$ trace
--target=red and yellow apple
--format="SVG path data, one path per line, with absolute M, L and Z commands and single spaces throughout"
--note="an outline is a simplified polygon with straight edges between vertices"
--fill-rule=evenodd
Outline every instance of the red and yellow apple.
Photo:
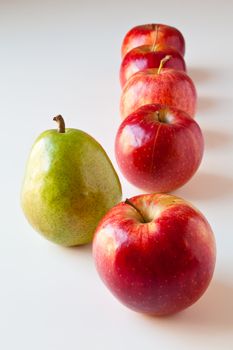
M 201 130 L 195 120 L 191 118 L 184 112 L 171 107 L 157 104 L 152 104 L 143 106 L 126 118 L 121 124 L 118 130 L 115 141 L 115 153 L 118 165 L 126 179 L 135 186 L 149 192 L 169 192 L 174 190 L 185 184 L 194 174 L 199 166 L 203 155 L 204 143 Z
M 162 45 L 168 48 L 172 48 L 176 50 L 183 56 L 185 52 L 185 41 L 183 36 L 179 30 L 173 27 L 167 25 L 161 24 L 148 24 L 144 25 L 140 25 L 133 28 L 127 33 L 123 40 L 121 51 L 122 55 L 122 59 L 131 49 L 144 45 L 150 45 L 154 46 L 158 44 Z
M 210 225 L 202 214 L 190 204 L 178 197 L 162 194 L 144 194 L 132 198 L 113 207 L 100 222 L 95 233 L 93 244 L 93 254 L 97 270 L 102 280 L 116 298 L 128 307 L 138 312 L 154 315 L 166 315 L 180 311 L 190 306 L 200 298 L 207 288 L 213 275 L 216 254 L 214 237 Z
M 120 78 L 121 86 L 123 87 L 128 79 L 135 73 L 149 68 L 159 68 L 161 60 L 168 55 L 170 56 L 170 59 L 164 63 L 164 68 L 171 68 L 183 71 L 186 71 L 186 67 L 184 59 L 182 55 L 177 51 L 173 49 L 169 48 L 165 48 L 160 45 L 152 46 L 145 45 L 143 46 L 137 47 L 128 52 L 125 56 L 122 62 L 120 69 Z
M 196 111 L 197 93 L 194 84 L 189 76 L 185 72 L 167 68 L 161 68 L 166 61 L 171 57 L 167 55 L 161 62 L 159 69 L 148 69 L 135 73 L 128 81 L 125 85 L 122 92 L 120 104 L 120 111 L 123 119 L 135 111 L 140 107 L 144 105 L 156 103 L 162 104 L 182 110 L 187 113 L 190 117 L 194 117 Z

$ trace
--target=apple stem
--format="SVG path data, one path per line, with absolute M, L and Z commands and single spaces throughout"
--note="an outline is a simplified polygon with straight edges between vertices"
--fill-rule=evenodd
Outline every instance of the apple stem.
M 166 116 L 168 109 L 164 108 L 159 110 L 158 110 L 155 112 L 157 116 L 158 121 L 162 123 L 167 123 L 166 118 Z
M 164 65 L 171 57 L 171 55 L 166 55 L 160 62 L 159 68 L 158 69 L 157 74 L 160 74 L 160 72 Z
M 125 204 L 127 204 L 134 208 L 139 214 L 141 217 L 143 221 L 143 223 L 146 223 L 147 222 L 138 208 L 131 202 L 129 201 L 131 200 L 127 199 L 125 200 Z
M 159 122 L 162 122 L 162 119 L 160 117 L 160 111 L 156 111 L 156 114 Z
M 156 46 L 158 34 L 159 25 L 155 24 L 153 24 L 154 35 L 153 44 L 152 42 L 152 47 L 151 51 L 156 51 L 156 48 L 157 44 Z
M 59 133 L 65 133 L 65 123 L 63 117 L 60 115 L 58 115 L 54 117 L 53 120 L 56 121 L 58 125 L 58 129 L 57 129 Z

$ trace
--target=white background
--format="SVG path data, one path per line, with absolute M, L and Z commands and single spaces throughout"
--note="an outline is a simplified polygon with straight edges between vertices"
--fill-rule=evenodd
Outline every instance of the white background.
M 233 235 L 232 231 L 233 181 L 233 53 L 232 43 L 233 25 L 232 17 L 233 1 L 185 1 L 149 0 L 101 1 L 78 0 L 74 1 L 23 1 L 0 0 L 0 7 L 0 189 L 0 238 L 0 348 L 4 350 L 57 350 L 90 349 L 113 350 L 118 349 L 209 350 L 220 349 L 229 350 L 233 348 Z M 26 160 L 31 146 L 38 134 L 47 129 L 55 127 L 52 117 L 60 112 L 65 117 L 67 127 L 82 128 L 100 141 L 116 166 L 113 149 L 115 133 L 120 122 L 118 108 L 120 93 L 118 74 L 120 62 L 120 46 L 124 35 L 132 26 L 151 22 L 165 23 L 178 27 L 186 37 L 187 50 L 185 56 L 189 71 L 198 89 L 199 99 L 197 119 L 203 129 L 206 145 L 204 159 L 198 172 L 191 181 L 176 193 L 195 204 L 206 216 L 215 232 L 218 251 L 216 271 L 211 286 L 198 303 L 182 313 L 166 318 L 153 318 L 137 314 L 127 309 L 114 299 L 97 276 L 92 259 L 90 246 L 67 249 L 52 244 L 33 231 L 26 221 L 20 208 L 19 195 Z M 137 189 L 129 185 L 121 176 L 125 198 L 140 193 Z

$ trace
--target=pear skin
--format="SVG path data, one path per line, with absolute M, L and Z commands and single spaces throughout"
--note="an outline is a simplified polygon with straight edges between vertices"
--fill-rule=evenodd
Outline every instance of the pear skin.
M 100 144 L 92 137 L 83 131 L 70 128 L 66 129 L 62 117 L 53 118 L 59 122 L 59 130 L 47 130 L 38 137 L 33 146 L 27 164 L 21 195 L 21 202 L 24 213 L 30 224 L 47 239 L 64 246 L 72 246 L 85 244 L 91 242 L 96 228 L 100 220 L 108 210 L 121 201 L 122 195 L 121 185 L 117 174 L 108 156 Z

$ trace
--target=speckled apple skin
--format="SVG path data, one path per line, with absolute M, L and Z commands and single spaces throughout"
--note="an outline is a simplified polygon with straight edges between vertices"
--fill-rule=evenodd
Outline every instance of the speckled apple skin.
M 121 171 L 127 180 L 135 186 L 148 192 L 170 192 L 184 185 L 194 174 L 197 170 L 202 159 L 204 147 L 204 142 L 201 130 L 197 123 L 184 112 L 173 108 L 167 109 L 166 123 L 158 121 L 156 112 L 167 107 L 155 104 L 151 104 L 140 108 L 125 119 L 120 126 L 117 133 L 115 141 L 115 153 L 118 164 Z
M 21 195 L 21 204 L 26 217 L 31 225 L 46 238 L 58 244 L 65 246 L 72 246 L 84 244 L 91 242 L 95 230 L 99 221 L 106 213 L 109 209 L 120 201 L 122 195 L 120 182 L 111 162 L 103 148 L 96 140 L 86 133 L 80 130 L 74 129 L 66 129 L 66 133 L 60 133 L 55 130 L 48 130 L 42 133 L 35 142 L 32 148 L 27 164 Z
M 211 280 L 215 265 L 216 255 L 215 240 L 210 226 L 204 216 L 190 204 L 179 198 L 173 196 L 160 194 L 148 194 L 132 197 L 129 201 L 135 205 L 149 222 L 143 223 L 140 214 L 131 206 L 123 202 L 111 209 L 101 221 L 95 233 L 93 244 L 93 254 L 97 270 L 102 280 L 116 298 L 128 307 L 138 312 L 161 316 L 181 311 L 196 302 L 206 290 Z
M 186 65 L 183 56 L 177 51 L 169 48 L 165 48 L 158 46 L 148 46 L 144 45 L 146 46 L 141 46 L 133 49 L 127 53 L 123 60 L 121 64 L 120 71 L 120 78 L 121 86 L 123 87 L 129 78 L 135 73 L 149 68 L 158 68 L 162 59 L 166 57 L 167 55 L 171 56 L 169 60 L 163 64 L 163 68 L 170 68 L 178 70 L 185 71 L 186 73 Z
M 173 27 L 167 25 L 161 24 L 148 24 L 144 25 L 140 25 L 133 28 L 127 33 L 123 40 L 121 51 L 122 55 L 122 59 L 131 49 L 144 45 L 154 45 L 158 44 L 175 49 L 183 56 L 185 52 L 185 41 L 183 36 L 179 30 Z
M 126 83 L 122 92 L 120 103 L 120 111 L 123 119 L 135 111 L 140 107 L 144 105 L 156 103 L 165 105 L 179 109 L 187 113 L 191 117 L 195 117 L 197 98 L 197 93 L 194 84 L 189 76 L 184 72 L 167 68 L 163 68 L 158 75 L 158 69 L 148 69 L 135 73 Z

